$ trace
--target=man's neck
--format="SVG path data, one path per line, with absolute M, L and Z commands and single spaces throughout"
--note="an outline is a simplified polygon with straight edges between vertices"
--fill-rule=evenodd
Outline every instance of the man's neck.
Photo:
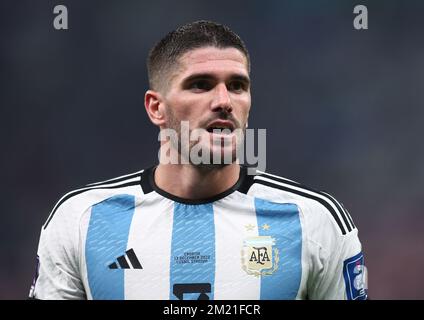
M 157 186 L 168 193 L 181 198 L 193 200 L 206 199 L 221 193 L 231 188 L 238 180 L 240 172 L 240 167 L 237 163 L 218 168 L 202 168 L 198 166 L 190 165 L 185 165 L 159 164 L 155 171 L 154 179 Z

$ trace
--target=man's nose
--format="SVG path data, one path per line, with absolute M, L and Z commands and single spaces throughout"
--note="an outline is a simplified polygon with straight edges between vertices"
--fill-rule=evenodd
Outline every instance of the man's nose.
M 214 96 L 211 107 L 213 111 L 222 111 L 224 110 L 228 112 L 232 112 L 232 107 L 230 95 L 227 88 L 225 84 L 219 84 L 215 87 L 214 92 Z

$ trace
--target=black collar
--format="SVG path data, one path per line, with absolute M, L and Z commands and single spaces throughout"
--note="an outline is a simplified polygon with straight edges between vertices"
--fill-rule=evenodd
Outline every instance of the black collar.
M 253 175 L 247 175 L 247 168 L 243 166 L 240 166 L 240 172 L 238 181 L 230 188 L 223 192 L 211 197 L 203 199 L 187 199 L 175 196 L 163 190 L 157 186 L 154 180 L 154 173 L 157 166 L 155 165 L 143 171 L 141 175 L 141 187 L 145 195 L 146 194 L 155 191 L 164 197 L 176 202 L 194 205 L 210 203 L 221 199 L 229 195 L 235 191 L 238 191 L 246 194 L 248 190 L 253 183 Z

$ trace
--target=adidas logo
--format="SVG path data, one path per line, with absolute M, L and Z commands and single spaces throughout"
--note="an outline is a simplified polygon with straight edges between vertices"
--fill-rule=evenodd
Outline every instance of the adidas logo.
M 117 258 L 117 262 L 114 262 L 109 265 L 109 269 L 120 269 L 118 268 L 125 269 L 143 269 L 143 268 L 136 255 L 133 249 L 130 249 L 125 252 L 125 254 Z M 131 262 L 132 268 L 130 265 L 127 260 L 128 257 L 130 264 Z

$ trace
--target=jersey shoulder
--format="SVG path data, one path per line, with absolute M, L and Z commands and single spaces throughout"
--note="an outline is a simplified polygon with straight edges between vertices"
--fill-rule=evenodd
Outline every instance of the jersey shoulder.
M 317 190 L 295 181 L 276 175 L 260 171 L 257 171 L 255 175 L 251 176 L 249 186 L 246 190 L 248 195 L 275 202 L 288 202 L 295 203 L 299 208 L 304 217 L 306 223 L 317 227 L 329 224 L 335 232 L 345 235 L 355 230 L 356 228 L 350 215 L 343 205 L 330 194 L 326 192 Z
M 79 221 L 78 217 L 95 204 L 103 201 L 116 195 L 123 194 L 136 194 L 142 192 L 141 179 L 142 175 L 145 170 L 141 170 L 136 172 L 102 181 L 88 184 L 80 188 L 71 191 L 62 196 L 53 208 L 43 226 L 43 230 L 47 228 L 53 220 L 58 219 L 59 216 L 68 221 Z

